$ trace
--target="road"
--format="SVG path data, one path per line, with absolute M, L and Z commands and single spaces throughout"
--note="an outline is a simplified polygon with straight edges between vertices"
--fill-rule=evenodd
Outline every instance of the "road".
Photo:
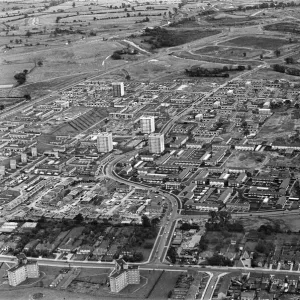
M 153 246 L 153 250 L 147 262 L 156 261 L 163 262 L 167 251 L 168 245 L 172 237 L 175 228 L 174 224 L 178 216 L 178 211 L 181 207 L 181 203 L 178 197 L 167 192 L 139 183 L 126 180 L 120 177 L 114 172 L 114 168 L 117 163 L 122 160 L 126 158 L 126 155 L 120 155 L 110 162 L 109 162 L 104 166 L 103 171 L 105 176 L 114 180 L 118 182 L 126 184 L 132 186 L 136 188 L 145 189 L 149 189 L 153 191 L 156 191 L 170 203 L 172 209 L 167 217 L 167 219 L 163 219 L 166 224 L 162 224 L 164 231 L 159 234 Z

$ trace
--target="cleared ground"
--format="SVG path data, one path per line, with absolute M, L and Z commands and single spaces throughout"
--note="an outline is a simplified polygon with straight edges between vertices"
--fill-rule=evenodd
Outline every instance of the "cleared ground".
M 287 111 L 286 113 L 276 113 L 269 118 L 265 123 L 261 129 L 258 135 L 259 137 L 264 138 L 262 137 L 274 138 L 281 137 L 285 138 L 294 130 L 295 124 L 295 120 L 291 119 L 290 115 Z

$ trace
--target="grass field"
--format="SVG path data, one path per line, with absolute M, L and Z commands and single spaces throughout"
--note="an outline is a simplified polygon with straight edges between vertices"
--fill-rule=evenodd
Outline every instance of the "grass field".
M 197 54 L 206 54 L 224 58 L 233 59 L 240 58 L 245 59 L 254 58 L 258 58 L 260 55 L 265 53 L 265 51 L 253 49 L 245 48 L 225 47 L 212 46 L 209 46 L 193 51 Z
M 164 273 L 149 296 L 149 299 L 168 299 L 168 294 L 174 287 L 179 275 L 182 273 L 180 272 L 164 272 Z
M 1 71 L 0 74 L 0 84 L 4 84 L 2 85 L 9 84 L 17 84 L 16 80 L 14 79 L 14 75 L 21 72 L 26 69 L 29 71 L 30 70 L 34 67 L 34 64 L 29 62 L 27 62 L 22 63 L 17 63 L 9 64 L 1 63 L 0 66 Z
M 288 44 L 289 42 L 288 40 L 276 38 L 271 38 L 255 36 L 242 36 L 244 37 L 240 37 L 233 39 L 219 45 L 230 45 L 241 47 L 249 47 L 255 49 L 275 50 L 283 46 Z
M 215 20 L 226 19 L 247 19 L 248 17 L 248 15 L 237 15 L 225 13 L 220 13 L 213 17 Z

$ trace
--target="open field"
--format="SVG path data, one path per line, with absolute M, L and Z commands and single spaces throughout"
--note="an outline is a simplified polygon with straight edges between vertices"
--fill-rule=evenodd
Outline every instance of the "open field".
M 210 55 L 204 55 L 194 54 L 191 52 L 185 51 L 181 51 L 173 54 L 174 56 L 185 59 L 193 60 L 205 63 L 221 64 L 222 66 L 239 65 L 243 65 L 248 66 L 246 65 L 256 66 L 262 63 L 259 61 L 254 60 L 238 59 L 228 59 L 213 55 L 209 54 Z
M 226 162 L 226 166 L 229 167 L 238 167 L 242 165 L 247 168 L 254 168 L 261 164 L 263 162 L 267 155 L 263 154 L 264 153 L 250 152 L 238 152 L 233 154 L 232 154 Z
M 254 36 L 245 36 L 241 37 L 235 38 L 224 43 L 219 44 L 221 45 L 225 45 L 243 47 L 250 47 L 256 49 L 275 50 L 279 48 L 288 44 L 289 43 L 288 39 L 270 38 L 266 37 Z
M 257 216 L 253 215 L 250 217 L 244 217 L 239 219 L 243 224 L 245 231 L 253 230 L 257 230 L 261 225 L 266 224 L 272 224 L 272 225 L 276 224 L 276 223 L 280 225 L 281 230 L 290 230 L 293 232 L 299 232 L 300 228 L 300 224 L 299 215 L 289 215 L 283 211 L 281 215 L 275 216 L 267 216 L 269 217 Z
M 27 77 L 27 83 L 46 80 L 57 77 L 80 73 L 96 71 L 105 69 L 103 61 L 116 50 L 124 48 L 125 47 L 115 42 L 94 40 L 89 41 L 83 41 L 59 47 L 49 48 L 44 47 L 41 51 L 20 53 L 16 54 L 12 51 L 5 53 L 4 58 L 9 63 L 4 66 L 6 71 L 0 75 L 0 80 L 6 83 L 14 82 L 13 75 L 16 71 L 20 72 L 26 69 L 30 69 L 34 67 L 33 61 L 40 60 L 43 62 L 43 66 L 35 68 Z M 110 66 L 114 66 L 125 62 L 110 60 L 105 63 Z
M 299 77 L 290 75 L 284 73 L 280 73 L 276 72 L 269 68 L 265 68 L 257 70 L 250 74 L 245 76 L 244 78 L 246 79 L 253 80 L 259 80 L 268 78 L 268 80 L 284 79 L 291 82 L 297 82 L 299 81 Z
M 1 63 L 0 66 L 1 71 L 0 74 L 0 84 L 4 84 L 2 85 L 9 84 L 17 84 L 16 80 L 14 79 L 14 75 L 21 72 L 26 69 L 26 70 L 30 71 L 34 66 L 34 64 L 29 62 L 27 62 L 22 63 L 11 63 L 13 64 Z

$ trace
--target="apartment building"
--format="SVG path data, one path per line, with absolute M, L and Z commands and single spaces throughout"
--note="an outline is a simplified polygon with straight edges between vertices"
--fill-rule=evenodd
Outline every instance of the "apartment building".
M 141 132 L 144 134 L 149 134 L 154 132 L 155 130 L 155 117 L 153 116 L 143 116 L 140 118 L 140 122 Z
M 111 151 L 113 150 L 112 133 L 104 132 L 97 134 L 97 147 L 98 151 L 102 153 L 106 153 Z
M 139 266 L 130 266 L 121 258 L 116 260 L 115 261 L 115 266 L 113 270 L 109 275 L 111 293 L 112 292 L 118 293 L 128 285 L 131 284 L 139 284 L 140 282 L 140 273 L 138 267 Z
M 164 140 L 164 134 L 160 133 L 151 133 L 149 136 L 148 145 L 149 143 L 149 149 L 150 153 L 158 154 L 162 153 L 165 149 Z
M 27 260 L 26 256 L 22 253 L 21 254 L 17 256 L 18 261 L 17 265 L 14 266 L 7 271 L 8 278 L 9 282 L 9 285 L 13 286 L 17 286 L 28 278 L 38 278 L 39 276 L 39 267 L 36 261 L 33 261 Z

